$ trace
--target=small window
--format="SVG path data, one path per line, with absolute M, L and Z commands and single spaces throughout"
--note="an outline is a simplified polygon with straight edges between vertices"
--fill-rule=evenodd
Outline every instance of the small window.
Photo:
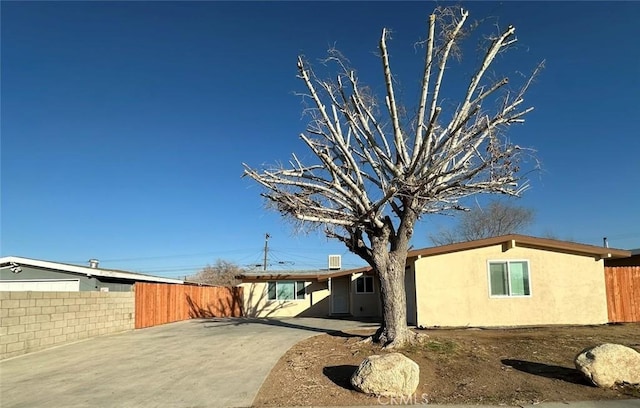
M 269 300 L 303 300 L 305 297 L 305 281 L 273 281 L 268 283 L 267 291 Z
M 297 281 L 296 284 L 296 299 L 297 299 L 301 300 L 305 298 L 305 282 L 303 281 Z
M 356 279 L 356 294 L 369 294 L 374 293 L 374 283 L 373 276 L 361 276 Z
M 489 270 L 490 292 L 491 296 L 530 296 L 530 287 L 529 268 L 528 261 L 491 261 L 489 264 Z

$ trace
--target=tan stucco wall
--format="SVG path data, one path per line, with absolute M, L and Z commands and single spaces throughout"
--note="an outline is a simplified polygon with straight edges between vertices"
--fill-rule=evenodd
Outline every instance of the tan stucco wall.
M 361 293 L 361 294 L 356 293 L 356 279 L 364 274 L 360 273 L 351 275 L 351 284 L 350 293 L 351 303 L 350 301 L 351 314 L 355 317 L 376 317 L 381 316 L 380 293 L 380 289 L 378 285 L 377 279 L 374 279 L 374 293 L 368 294 Z
M 415 261 L 418 311 L 418 325 L 427 327 L 436 326 L 503 326 L 561 324 L 600 324 L 608 322 L 603 261 L 590 257 L 533 249 L 516 247 L 503 252 L 502 245 L 422 258 Z M 487 260 L 529 260 L 531 297 L 490 298 Z
M 328 316 L 330 312 L 329 300 L 330 300 L 327 282 L 306 282 L 306 291 L 304 300 L 287 301 L 268 300 L 267 289 L 267 282 L 242 283 L 244 298 L 244 310 L 246 315 L 250 317 L 282 317 L 305 316 L 321 317 Z

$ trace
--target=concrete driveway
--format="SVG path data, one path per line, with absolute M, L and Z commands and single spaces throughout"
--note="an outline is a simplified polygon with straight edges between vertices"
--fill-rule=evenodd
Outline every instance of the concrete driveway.
M 251 405 L 260 387 L 275 363 L 295 343 L 305 338 L 330 331 L 359 327 L 377 327 L 376 324 L 341 320 L 308 318 L 293 318 L 279 320 L 235 319 L 191 320 L 92 339 L 6 360 L 0 362 L 0 406 L 8 407 L 246 407 Z

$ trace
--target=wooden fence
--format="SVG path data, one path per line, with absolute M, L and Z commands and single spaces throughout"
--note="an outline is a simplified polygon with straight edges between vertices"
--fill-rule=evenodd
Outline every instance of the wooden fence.
M 185 285 L 145 283 L 135 283 L 135 329 L 195 318 L 228 317 L 242 317 L 242 305 L 243 293 L 241 287 L 216 287 Z
M 608 315 L 610 322 L 640 322 L 640 266 L 607 266 L 605 269 L 605 276 L 607 297 Z

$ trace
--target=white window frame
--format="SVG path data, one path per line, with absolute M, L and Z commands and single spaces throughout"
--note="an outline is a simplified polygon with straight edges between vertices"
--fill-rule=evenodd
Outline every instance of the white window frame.
M 306 294 L 307 281 L 291 280 L 278 280 L 276 281 L 268 281 L 265 289 L 267 292 L 267 300 L 273 302 L 294 302 L 305 301 L 307 297 Z M 287 283 L 291 283 L 294 282 L 294 299 L 278 299 L 278 284 Z M 273 282 L 276 286 L 276 299 L 269 299 L 269 285 Z M 304 290 L 305 288 L 305 293 L 302 298 L 298 298 L 298 284 L 300 281 L 303 285 Z
M 489 297 L 492 298 L 528 298 L 532 296 L 532 287 L 531 274 L 530 261 L 527 259 L 493 259 L 487 261 L 486 267 L 487 273 L 487 278 Z M 527 271 L 529 287 L 529 295 L 512 295 L 511 284 L 510 272 L 509 263 L 521 262 L 526 263 L 527 267 Z M 508 290 L 509 294 L 505 295 L 493 295 L 491 285 L 491 272 L 490 267 L 492 263 L 506 263 L 507 267 L 507 278 Z
M 355 279 L 355 294 L 360 295 L 366 295 L 375 294 L 375 282 L 372 275 L 361 275 Z M 357 281 L 362 278 L 363 280 L 364 278 L 364 282 L 363 286 L 365 290 L 365 291 L 358 291 L 358 285 Z M 370 292 L 366 291 L 366 279 L 371 279 L 371 285 L 372 291 Z

